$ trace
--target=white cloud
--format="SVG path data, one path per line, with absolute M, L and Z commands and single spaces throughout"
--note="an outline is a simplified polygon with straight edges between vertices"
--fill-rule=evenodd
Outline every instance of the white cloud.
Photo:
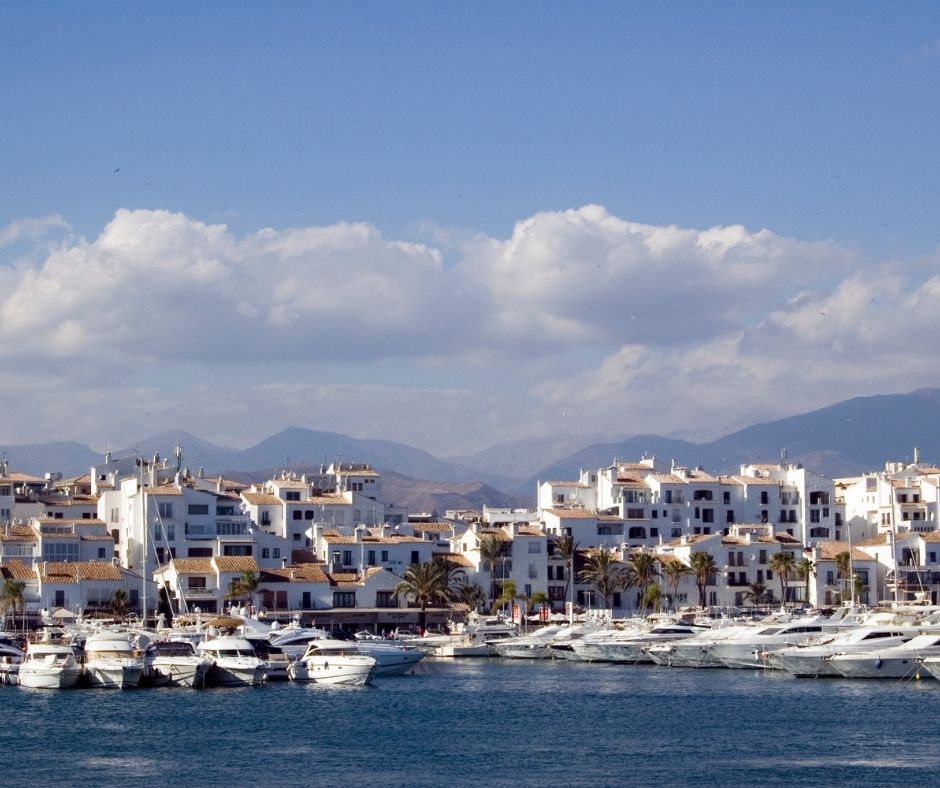
M 59 215 L 53 214 L 42 217 L 17 220 L 0 229 L 0 247 L 24 241 L 36 241 L 48 236 L 52 230 L 71 230 L 70 225 Z
M 96 239 L 63 242 L 38 260 L 0 268 L 0 355 L 8 374 L 0 384 L 0 406 L 20 416 L 0 434 L 0 442 L 75 438 L 115 446 L 176 426 L 227 445 L 244 446 L 290 424 L 410 442 L 440 454 L 456 454 L 512 438 L 566 432 L 724 431 L 746 419 L 777 417 L 851 396 L 935 385 L 940 356 L 929 340 L 940 327 L 940 283 L 933 260 L 912 271 L 873 265 L 831 242 L 809 243 L 735 225 L 702 230 L 628 222 L 592 204 L 575 210 L 541 213 L 519 222 L 508 239 L 449 231 L 439 236 L 460 252 L 455 264 L 445 264 L 440 248 L 389 238 L 366 223 L 261 231 L 240 239 L 225 228 L 166 211 L 119 211 Z

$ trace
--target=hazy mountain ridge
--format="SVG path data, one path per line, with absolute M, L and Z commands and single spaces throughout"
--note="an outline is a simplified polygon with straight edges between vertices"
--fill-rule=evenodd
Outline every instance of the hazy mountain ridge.
M 801 462 L 808 468 L 832 477 L 849 476 L 882 468 L 886 461 L 912 461 L 915 446 L 924 462 L 940 462 L 940 389 L 932 388 L 901 394 L 858 397 L 795 416 L 754 425 L 705 444 L 654 435 L 637 435 L 621 441 L 592 443 L 532 471 L 536 458 L 558 457 L 565 448 L 585 441 L 577 436 L 560 436 L 557 443 L 545 438 L 503 443 L 469 457 L 442 460 L 421 449 L 387 440 L 353 438 L 342 434 L 290 427 L 244 450 L 219 446 L 182 431 L 169 431 L 138 442 L 133 449 L 111 452 L 115 456 L 158 453 L 172 461 L 175 444 L 184 446 L 183 464 L 194 471 L 201 467 L 208 473 L 251 473 L 263 469 L 294 469 L 339 460 L 370 463 L 385 474 L 397 501 L 413 500 L 416 509 L 479 508 L 484 502 L 492 506 L 518 506 L 534 502 L 538 481 L 576 479 L 580 469 L 604 468 L 615 460 L 636 461 L 645 454 L 653 454 L 667 466 L 672 459 L 686 466 L 701 466 L 711 473 L 734 473 L 746 462 L 779 462 L 784 448 L 791 462 Z M 105 456 L 80 443 L 64 442 L 0 447 L 12 470 L 38 475 L 56 470 L 68 476 L 84 474 Z

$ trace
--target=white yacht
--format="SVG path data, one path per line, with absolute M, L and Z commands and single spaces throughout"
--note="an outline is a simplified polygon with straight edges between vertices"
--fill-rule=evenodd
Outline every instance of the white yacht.
M 830 665 L 840 675 L 846 678 L 890 678 L 897 679 L 910 678 L 919 673 L 922 660 L 929 657 L 940 656 L 940 631 L 935 629 L 928 633 L 920 634 L 904 643 L 889 647 L 877 647 L 866 652 L 851 654 L 837 654 L 831 658 Z
M 551 644 L 555 637 L 568 628 L 560 625 L 548 625 L 530 634 L 493 641 L 492 646 L 500 657 L 519 659 L 541 659 L 551 655 Z
M 359 653 L 374 658 L 377 664 L 375 673 L 376 677 L 399 675 L 404 675 L 413 669 L 425 656 L 424 652 L 417 650 L 406 641 L 390 640 L 377 637 L 369 637 L 349 641 L 349 645 L 355 647 Z M 272 644 L 278 647 L 294 661 L 300 658 L 305 654 L 310 643 L 331 638 L 325 630 L 317 628 L 296 628 L 273 637 Z
M 304 655 L 290 665 L 289 676 L 294 681 L 310 681 L 318 683 L 336 685 L 363 685 L 371 683 L 376 671 L 377 661 L 373 658 L 360 653 L 354 642 L 329 639 L 311 640 Z
M 152 686 L 176 686 L 200 688 L 205 686 L 208 674 L 212 664 L 210 660 L 197 654 L 194 646 L 189 642 L 181 640 L 153 641 L 144 651 L 144 668 L 141 681 Z
M 493 617 L 476 621 L 457 628 L 453 634 L 433 636 L 428 638 L 419 638 L 411 643 L 430 656 L 450 658 L 459 657 L 492 657 L 498 654 L 493 644 L 511 638 L 519 637 L 515 625 Z
M 209 686 L 259 686 L 264 682 L 266 663 L 257 656 L 251 643 L 244 638 L 231 636 L 222 636 L 200 642 L 197 647 L 197 653 L 213 662 L 208 677 Z
M 870 650 L 877 647 L 891 647 L 905 643 L 918 634 L 919 630 L 913 627 L 893 625 L 863 625 L 825 638 L 817 642 L 786 647 L 772 652 L 769 656 L 770 663 L 775 667 L 786 671 L 794 676 L 814 678 L 824 676 L 832 677 L 841 675 L 831 665 L 831 658 L 838 654 L 853 654 Z
M 765 668 L 774 667 L 769 658 L 769 654 L 778 649 L 819 639 L 826 634 L 836 632 L 835 627 L 827 626 L 821 619 L 798 619 L 798 620 L 757 627 L 748 632 L 741 633 L 737 636 L 713 644 L 709 652 L 710 656 L 730 668 Z
M 14 684 L 17 682 L 19 667 L 25 655 L 25 654 L 16 644 L 11 637 L 5 636 L 0 636 L 0 683 L 5 684 Z
M 715 668 L 724 667 L 723 663 L 711 654 L 711 650 L 714 645 L 725 640 L 742 636 L 754 629 L 754 624 L 750 622 L 745 623 L 724 619 L 715 623 L 710 629 L 686 638 L 668 641 L 649 646 L 646 651 L 647 656 L 657 664 L 674 667 Z
M 118 689 L 137 688 L 143 669 L 143 660 L 131 641 L 131 635 L 126 632 L 103 630 L 88 635 L 85 641 L 84 681 L 91 687 Z
M 710 629 L 696 624 L 675 622 L 661 622 L 648 629 L 632 628 L 609 633 L 605 636 L 588 636 L 572 643 L 572 647 L 579 660 L 593 662 L 640 663 L 654 662 L 647 650 L 658 644 L 686 639 Z
M 74 687 L 83 673 L 70 644 L 62 642 L 54 642 L 50 638 L 29 643 L 25 657 L 20 666 L 18 679 L 19 685 L 28 688 L 61 689 Z

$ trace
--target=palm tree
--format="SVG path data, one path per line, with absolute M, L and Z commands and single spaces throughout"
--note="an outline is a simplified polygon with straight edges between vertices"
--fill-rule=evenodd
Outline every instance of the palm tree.
M 485 592 L 478 584 L 472 583 L 466 583 L 458 585 L 454 591 L 454 595 L 456 599 L 466 605 L 471 611 L 478 612 L 481 605 L 485 600 Z
M 677 559 L 673 559 L 663 563 L 662 573 L 666 580 L 667 584 L 672 590 L 672 596 L 674 607 L 678 607 L 677 601 L 678 593 L 678 587 L 683 577 L 690 574 L 691 569 Z
M 495 607 L 497 597 L 496 590 L 496 562 L 505 555 L 505 543 L 497 534 L 486 534 L 480 539 L 479 548 L 481 559 L 489 564 L 490 580 L 490 598 Z
M 638 551 L 631 554 L 628 559 L 628 574 L 627 585 L 638 588 L 640 592 L 640 598 L 644 609 L 649 606 L 647 602 L 647 596 L 652 586 L 656 585 L 656 579 L 662 575 L 658 569 L 659 563 L 654 554 Z
M 2 591 L 0 591 L 0 604 L 5 613 L 7 609 L 12 609 L 13 626 L 16 627 L 16 620 L 17 604 L 23 602 L 23 593 L 25 589 L 25 583 L 11 577 L 4 580 Z
M 426 610 L 428 605 L 437 602 L 447 602 L 451 597 L 451 592 L 448 586 L 448 575 L 440 562 L 432 560 L 421 564 L 413 564 L 406 569 L 394 590 L 394 594 L 401 594 L 407 599 L 414 601 L 420 608 L 419 626 L 423 633 L 426 628 Z
M 775 572 L 777 572 L 780 580 L 783 605 L 787 603 L 787 591 L 790 572 L 794 570 L 796 566 L 796 560 L 792 552 L 786 551 L 781 551 L 774 555 L 770 561 L 770 568 Z
M 579 546 L 579 542 L 576 542 L 570 534 L 563 534 L 556 539 L 555 548 L 555 554 L 564 561 L 566 567 L 565 576 L 566 582 L 564 594 L 564 598 L 567 602 L 568 596 L 569 588 L 574 572 L 574 558 Z
M 758 605 L 765 596 L 767 591 L 766 586 L 761 582 L 755 582 L 748 585 L 748 590 L 744 592 L 743 597 L 752 601 L 755 606 Z
M 851 563 L 851 554 L 847 551 L 842 551 L 835 556 L 834 560 L 837 570 L 837 577 L 843 581 L 842 588 L 840 592 L 840 600 L 844 595 L 844 581 L 849 578 Z
M 693 552 L 690 557 L 691 572 L 694 574 L 696 583 L 699 593 L 699 604 L 701 608 L 706 608 L 706 588 L 713 575 L 717 572 L 718 568 L 714 558 L 711 554 L 703 552 Z
M 627 576 L 626 566 L 617 560 L 614 554 L 606 547 L 602 546 L 593 552 L 587 559 L 585 569 L 580 572 L 579 579 L 583 582 L 591 584 L 603 597 L 605 609 L 610 609 L 612 595 L 626 586 Z
M 245 570 L 239 576 L 231 581 L 229 595 L 233 597 L 247 597 L 250 607 L 254 607 L 254 603 L 255 597 L 259 591 L 260 580 L 251 570 Z
M 111 612 L 117 617 L 122 618 L 127 615 L 128 609 L 128 597 L 127 592 L 123 589 L 116 589 L 109 599 L 108 606 Z
M 506 580 L 502 582 L 501 593 L 496 602 L 497 606 L 501 608 L 508 603 L 512 603 L 517 596 L 516 583 L 511 580 Z
M 815 563 L 809 558 L 803 557 L 796 565 L 795 569 L 799 578 L 805 582 L 805 602 L 810 603 L 810 582 L 812 577 L 815 573 Z
M 662 596 L 662 592 L 659 586 L 655 583 L 647 586 L 640 603 L 641 609 L 645 610 L 651 607 L 655 610 L 659 609 L 659 603 Z
M 550 605 L 550 599 L 545 591 L 535 591 L 528 600 L 529 609 L 533 611 L 536 607 L 540 607 L 544 605 Z

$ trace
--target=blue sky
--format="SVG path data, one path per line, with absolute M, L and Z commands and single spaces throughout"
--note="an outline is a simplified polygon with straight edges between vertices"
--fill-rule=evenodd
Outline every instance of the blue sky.
M 563 432 L 708 434 L 849 397 L 938 384 L 938 359 L 929 355 L 915 372 L 890 363 L 892 336 L 864 319 L 907 321 L 907 330 L 931 331 L 940 213 L 937 142 L 940 130 L 940 6 L 930 3 L 227 3 L 38 3 L 6 4 L 0 11 L 0 173 L 0 331 L 17 350 L 0 351 L 12 379 L 0 385 L 0 402 L 33 415 L 0 433 L 0 444 L 66 437 L 115 446 L 178 425 L 225 444 L 245 445 L 288 423 L 406 441 L 444 455 L 477 449 L 502 439 Z

